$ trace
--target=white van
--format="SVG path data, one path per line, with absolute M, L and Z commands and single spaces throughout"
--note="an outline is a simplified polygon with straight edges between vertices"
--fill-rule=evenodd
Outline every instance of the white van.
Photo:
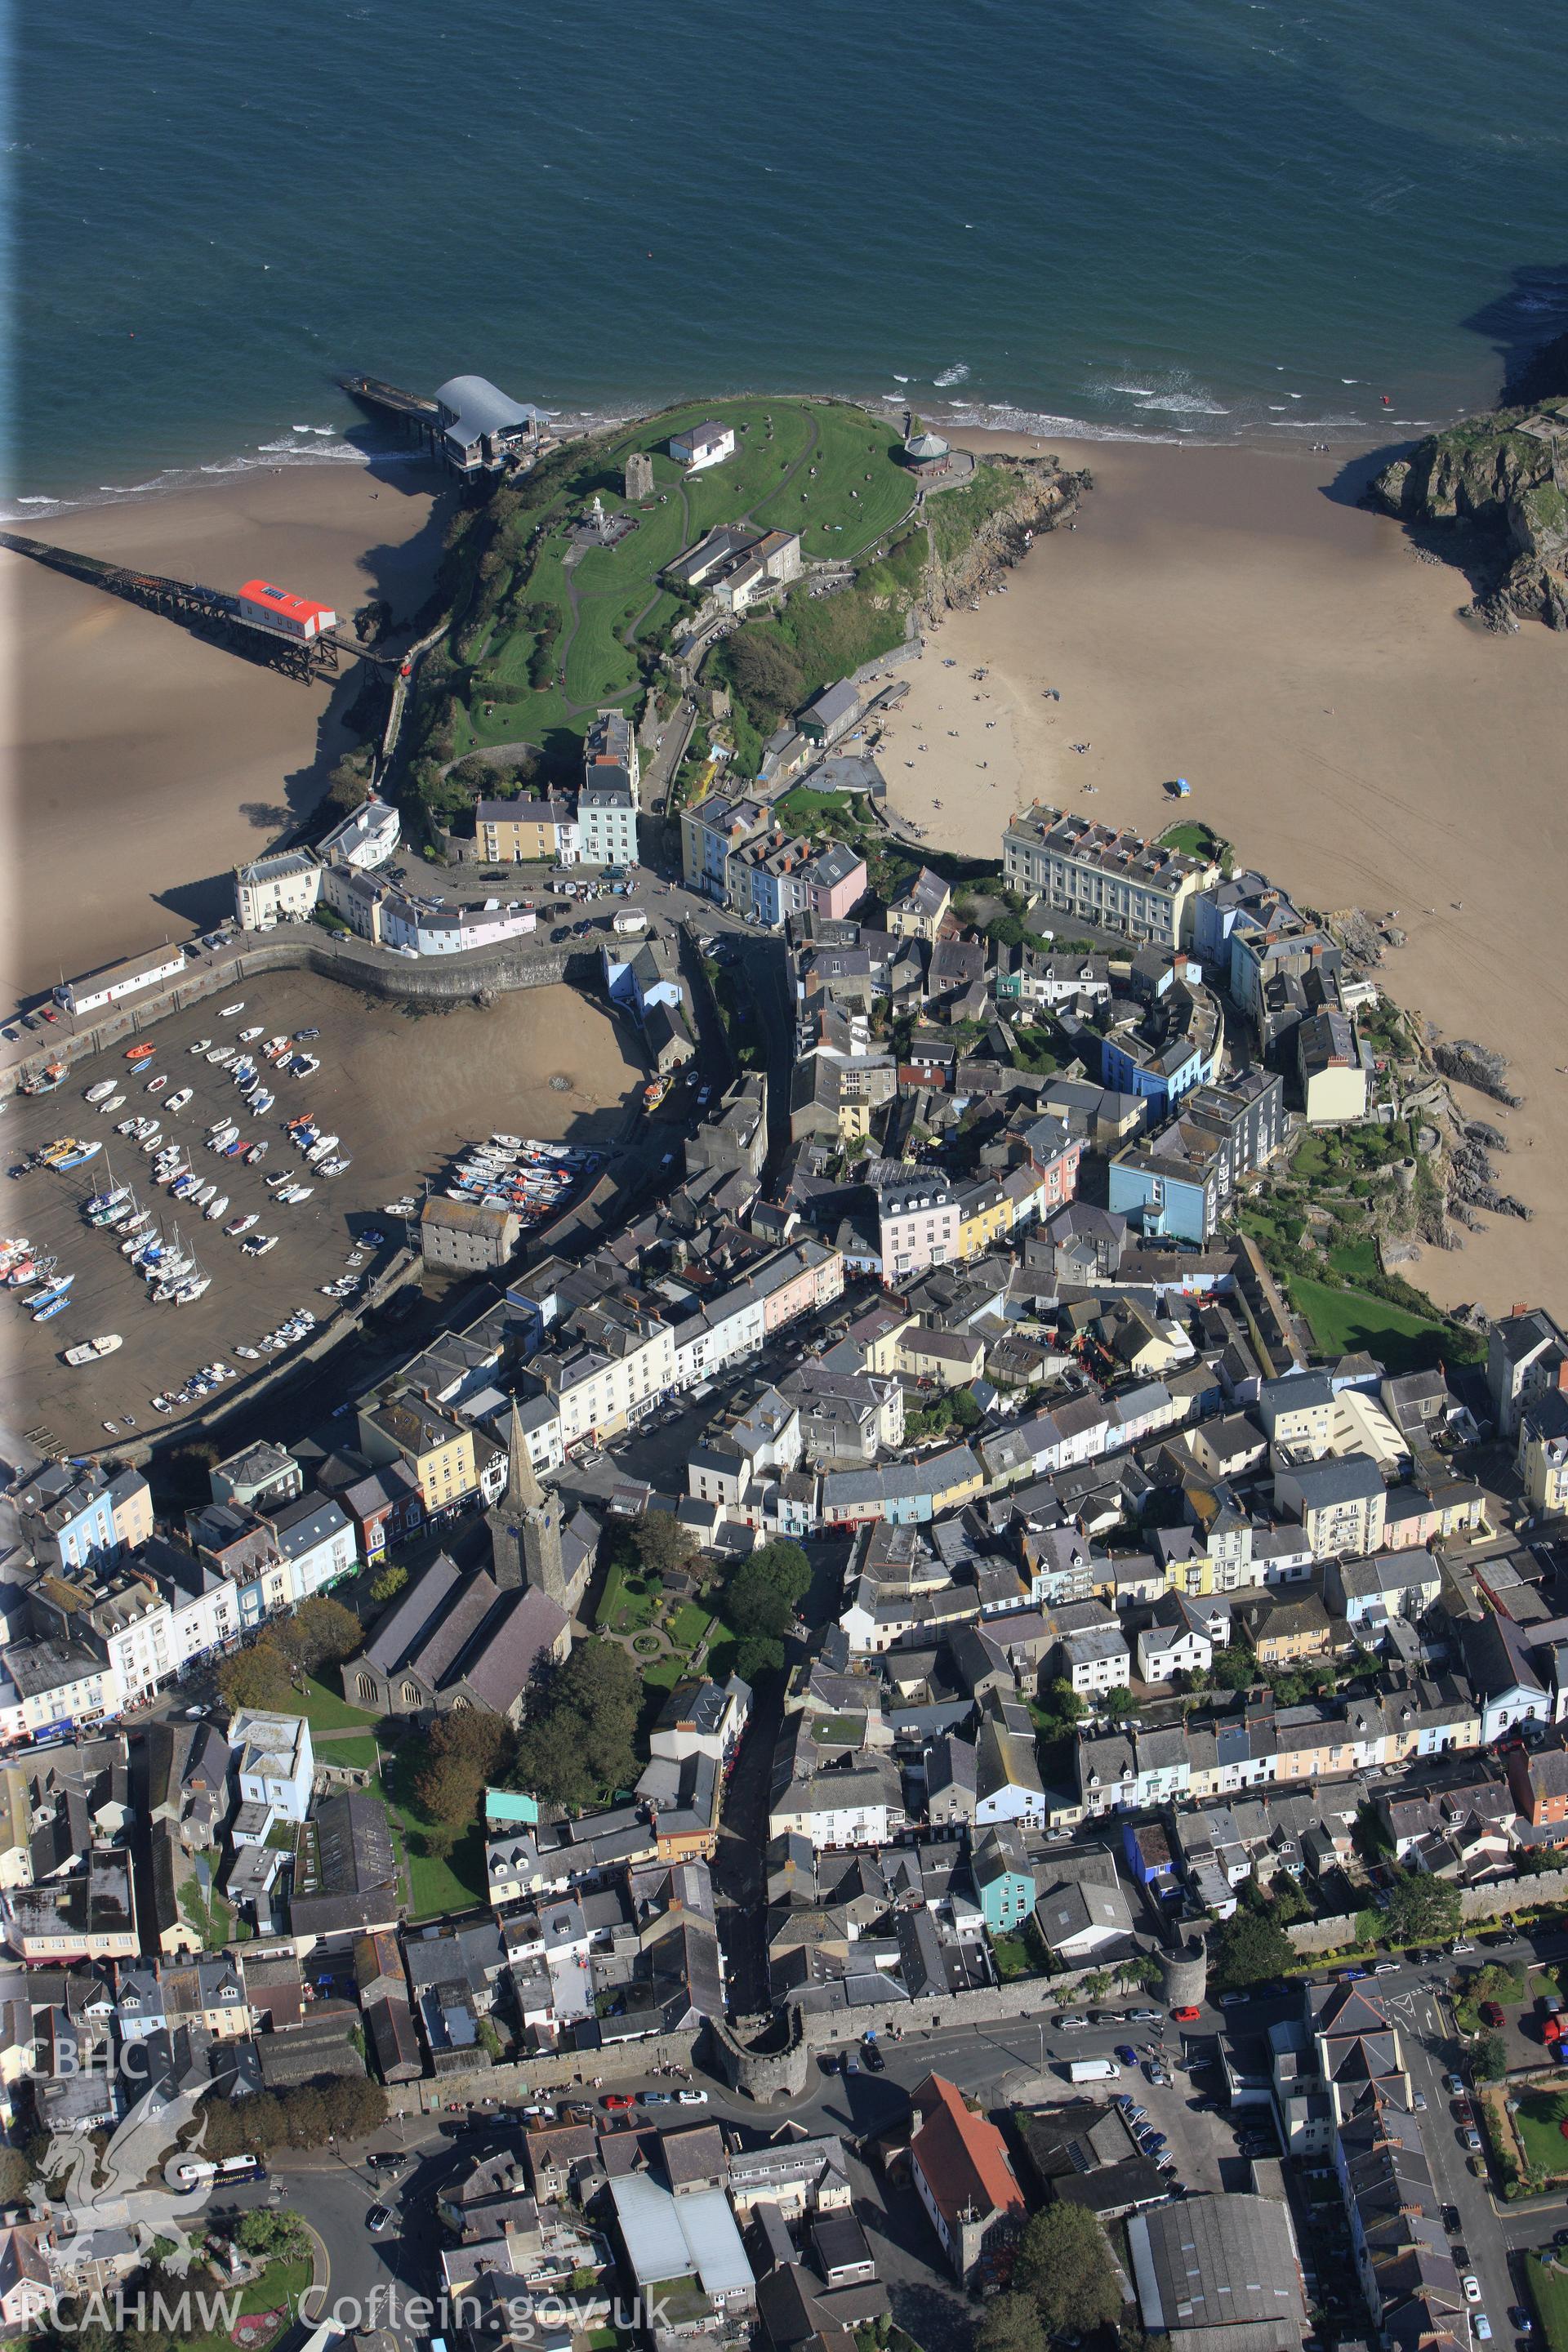
M 1100 2056 L 1071 2062 L 1068 2071 L 1070 2079 L 1073 2083 L 1119 2079 L 1121 2070 L 1118 2063 Z

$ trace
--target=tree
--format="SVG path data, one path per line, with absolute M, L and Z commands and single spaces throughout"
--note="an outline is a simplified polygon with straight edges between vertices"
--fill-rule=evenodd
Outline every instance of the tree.
M 727 1590 L 722 1605 L 724 1617 L 736 1634 L 742 1637 L 752 1636 L 776 1642 L 781 1641 L 793 1619 L 792 1602 L 753 1559 L 748 1560 L 737 1570 Z
M 1215 1678 L 1220 1688 L 1237 1693 L 1249 1688 L 1258 1676 L 1254 1653 L 1243 1643 L 1233 1643 L 1223 1646 L 1214 1653 L 1212 1664 Z
M 597 1788 L 629 1786 L 637 1778 L 636 1727 L 643 1687 L 637 1664 L 627 1652 L 609 1641 L 576 1646 L 543 1692 L 518 1739 L 512 1780 L 535 1794 L 566 1805 L 585 1803 Z
M 0 2147 L 0 2208 L 19 2204 L 26 2200 L 32 2177 L 32 2170 L 26 2158 L 19 2149 Z
M 1064 1725 L 1070 1727 L 1080 1722 L 1086 1712 L 1085 1704 L 1067 1677 L 1061 1677 L 1053 1681 L 1049 1687 L 1050 1712 Z
M 1002 2294 L 988 2304 L 975 2336 L 977 2352 L 1047 2352 L 1047 2338 L 1037 2305 L 1030 2294 L 1015 2291 Z
M 294 1612 L 271 1621 L 263 1640 L 275 1646 L 290 1666 L 310 1675 L 325 1664 L 340 1662 L 360 1649 L 364 1636 L 357 1615 L 344 1604 L 328 1595 L 319 1594 L 303 1601 Z
M 415 1780 L 415 1795 L 422 1811 L 433 1822 L 458 1827 L 475 1819 L 484 1787 L 497 1780 L 504 1764 L 510 1766 L 512 1740 L 504 1717 L 469 1708 L 460 1708 L 438 1717 L 427 1735 L 425 1761 Z
M 339 761 L 332 770 L 326 796 L 330 808 L 340 816 L 351 814 L 370 797 L 370 780 L 352 757 Z
M 1279 1926 L 1271 1916 L 1239 1908 L 1221 1928 L 1217 1941 L 1216 1975 L 1225 1989 L 1242 1989 L 1279 1976 L 1295 1961 L 1295 1952 Z
M 276 2210 L 264 2207 L 247 2211 L 238 2222 L 237 2242 L 246 2252 L 268 2257 L 289 2257 L 305 2254 L 308 2242 L 303 2221 L 296 2212 L 287 2208 Z
M 792 1605 L 803 1598 L 810 1588 L 811 1571 L 809 1559 L 802 1547 L 792 1540 L 779 1538 L 763 1545 L 752 1554 L 748 1565 L 764 1574 Z
M 1269 1902 L 1269 1909 L 1278 1925 L 1285 1927 L 1310 1916 L 1310 1905 L 1295 1879 L 1288 1874 L 1281 1874 L 1276 1882 Z
M 1113 1722 L 1122 1720 L 1133 1712 L 1137 1704 L 1131 1690 L 1125 1686 L 1109 1688 L 1104 1694 L 1102 1702 L 1105 1712 Z
M 747 625 L 731 636 L 725 649 L 723 665 L 732 688 L 757 726 L 769 732 L 805 698 L 805 675 L 789 646 L 775 630 Z
M 1405 1944 L 1447 1941 L 1458 1933 L 1462 1921 L 1462 1900 L 1458 1887 L 1423 1873 L 1400 1871 L 1394 1874 L 1385 1915 L 1387 1933 L 1391 1940 Z
M 393 1600 L 408 1583 L 408 1571 L 405 1567 L 396 1564 L 387 1566 L 372 1582 L 370 1589 L 372 1600 L 379 1603 Z
M 1016 2287 L 1033 2301 L 1046 2332 L 1054 2336 L 1071 2329 L 1083 2334 L 1119 2316 L 1122 2303 L 1100 2224 L 1084 2207 L 1058 2203 L 1032 2216 L 1022 2231 L 1014 2275 Z
M 630 1539 L 640 1566 L 648 1573 L 660 1575 L 689 1569 L 699 1549 L 695 1537 L 672 1512 L 645 1512 L 630 1530 Z
M 296 1695 L 285 1662 L 274 1645 L 259 1640 L 253 1646 L 222 1661 L 216 1670 L 216 1679 L 220 1694 L 233 1709 L 243 1706 L 285 1712 Z
M 748 1636 L 738 1643 L 735 1650 L 733 1670 L 743 1681 L 753 1685 L 763 1675 L 783 1671 L 786 1660 L 783 1642 L 757 1636 Z
M 1477 2043 L 1472 2055 L 1472 2068 L 1477 2079 L 1492 2082 L 1503 2080 L 1508 2071 L 1508 2057 L 1506 2042 L 1500 2033 L 1494 2031 L 1486 2032 Z

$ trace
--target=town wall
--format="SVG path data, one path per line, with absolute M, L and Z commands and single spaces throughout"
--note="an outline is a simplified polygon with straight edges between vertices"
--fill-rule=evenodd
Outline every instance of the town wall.
M 1461 1917 L 1466 1926 L 1513 1919 L 1521 1910 L 1543 1907 L 1568 1900 L 1568 1868 L 1460 1890 Z M 1294 1948 L 1303 1955 L 1342 1950 L 1357 1944 L 1357 1915 L 1344 1914 L 1292 1924 L 1286 1931 Z

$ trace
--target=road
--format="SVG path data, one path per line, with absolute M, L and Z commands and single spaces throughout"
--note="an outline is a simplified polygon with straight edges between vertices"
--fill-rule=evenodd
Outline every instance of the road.
M 616 2086 L 668 2103 L 640 2105 L 637 2123 L 667 2128 L 713 2117 L 742 2128 L 754 2144 L 788 2123 L 809 2134 L 837 2133 L 856 2150 L 906 2113 L 910 2095 L 927 2073 L 937 2070 L 988 2108 L 1078 2096 L 1067 2076 L 1071 2060 L 1110 2055 L 1118 2042 L 1163 2052 L 1173 2080 L 1162 2089 L 1124 2070 L 1121 2087 L 1134 2087 L 1154 2126 L 1166 2134 L 1181 2184 L 1222 2195 L 1251 2185 L 1244 2137 L 1262 2121 L 1259 2110 L 1226 2113 L 1215 2054 L 1223 2032 L 1256 2036 L 1299 2010 L 1300 1996 L 1253 2000 L 1229 2009 L 1208 2003 L 1184 2030 L 1166 2019 L 1130 2025 L 1125 2011 L 1144 2005 L 1139 1997 L 1122 2000 L 1102 2023 L 1064 2033 L 1054 2021 L 1064 2013 L 1043 1984 L 1040 2010 L 1009 2025 L 947 2027 L 938 2008 L 918 2003 L 904 2032 L 881 2036 L 882 2072 L 829 2073 L 819 2060 L 801 2097 L 763 2111 L 700 2072 L 704 2105 L 680 2108 L 667 2076 L 616 2077 Z M 270 2182 L 226 2196 L 225 2206 L 288 2203 L 310 2219 L 330 2256 L 329 2305 L 343 2297 L 380 2325 L 407 2298 L 437 2292 L 441 2233 L 433 2215 L 438 2189 L 478 2155 L 521 2143 L 522 2123 L 511 2114 L 478 2112 L 394 2120 L 374 2136 L 375 2150 L 405 2150 L 406 2169 L 388 2182 L 367 2165 L 365 2148 L 279 2154 Z M 1439 1966 L 1399 1966 L 1366 1985 L 1397 2024 L 1413 2088 L 1426 2099 L 1424 2137 L 1438 2199 L 1458 2210 L 1462 2242 L 1498 2342 L 1508 2330 L 1508 2307 L 1527 2302 L 1522 2252 L 1547 2242 L 1568 2216 L 1568 2199 L 1504 2208 L 1469 2171 L 1441 2078 L 1461 2055 L 1440 1990 L 1453 1971 L 1447 1955 Z M 938 2266 L 935 2244 L 917 2204 L 856 2156 L 856 2197 L 900 2319 L 931 2352 L 959 2352 L 974 2310 Z M 1490 1946 L 1479 1958 L 1532 1964 L 1568 1954 L 1568 1936 L 1543 1936 Z M 1334 2240 L 1307 2237 L 1302 2254 L 1326 2293 L 1333 2291 Z M 364 2217 L 380 2201 L 395 2215 L 384 2234 L 372 2234 Z M 401 2330 L 410 2343 L 425 2330 Z

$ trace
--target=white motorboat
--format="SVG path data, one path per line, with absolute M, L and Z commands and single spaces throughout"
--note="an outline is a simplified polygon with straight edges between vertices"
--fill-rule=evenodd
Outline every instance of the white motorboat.
M 245 1000 L 237 1000 L 232 1003 L 219 1009 L 219 1018 L 235 1017 L 245 1009 Z
M 100 1360 L 119 1349 L 122 1344 L 121 1335 L 113 1333 L 102 1335 L 66 1350 L 64 1356 L 64 1362 L 74 1367 L 87 1364 Z
M 258 1220 L 257 1213 L 247 1213 L 234 1221 L 224 1229 L 228 1237 L 237 1238 L 247 1233 L 258 1223 Z
M 246 1044 L 249 1044 L 263 1036 L 264 1024 L 258 1024 L 247 1027 L 239 1033 L 239 1042 Z
M 109 1117 L 123 1107 L 126 1098 L 123 1094 L 117 1093 L 98 1106 L 100 1116 Z
M 84 1099 L 90 1104 L 96 1104 L 107 1098 L 114 1090 L 116 1081 L 112 1077 L 99 1082 L 86 1090 Z
M 169 1113 L 174 1113 L 183 1109 L 194 1097 L 194 1090 L 187 1087 L 183 1088 L 167 1099 L 164 1108 Z
M 276 1246 L 277 1236 L 273 1235 L 263 1236 L 254 1235 L 247 1238 L 241 1245 L 245 1253 L 254 1257 L 264 1255 Z
M 226 1194 L 219 1194 L 204 1209 L 206 1221 L 216 1222 L 224 1216 L 229 1205 L 229 1196 Z
M 192 1206 L 197 1208 L 205 1208 L 215 1196 L 216 1192 L 216 1183 L 208 1181 L 197 1189 L 192 1196 Z
M 211 1048 L 213 1042 L 209 1036 L 196 1040 L 187 1050 L 193 1057 L 205 1054 Z

